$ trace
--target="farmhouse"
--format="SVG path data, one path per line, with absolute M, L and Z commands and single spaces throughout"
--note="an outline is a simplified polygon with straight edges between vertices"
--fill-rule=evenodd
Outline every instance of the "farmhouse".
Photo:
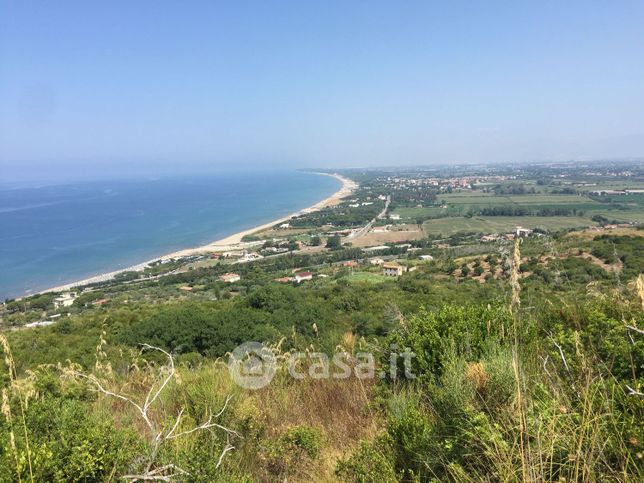
M 312 273 L 307 271 L 308 272 L 300 272 L 295 274 L 295 280 L 297 283 L 301 283 L 303 281 L 310 280 L 314 277 Z
M 241 280 L 241 276 L 235 273 L 225 273 L 219 277 L 219 280 L 228 283 L 233 283 Z
M 383 265 L 385 262 L 382 258 L 376 257 L 374 258 L 369 259 L 369 263 L 372 265 Z
M 383 269 L 383 275 L 388 276 L 397 277 L 403 275 L 404 267 L 399 264 L 395 262 L 387 262 L 382 265 Z

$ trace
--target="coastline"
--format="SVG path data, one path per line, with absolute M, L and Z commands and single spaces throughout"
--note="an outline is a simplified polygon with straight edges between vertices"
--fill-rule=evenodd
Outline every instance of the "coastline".
M 53 287 L 31 294 L 26 296 L 55 292 L 60 292 L 87 285 L 107 281 L 124 272 L 135 271 L 143 271 L 149 264 L 159 261 L 189 256 L 206 254 L 218 251 L 227 251 L 252 246 L 253 242 L 247 243 L 241 242 L 244 236 L 269 228 L 275 225 L 286 221 L 295 216 L 313 212 L 337 204 L 344 198 L 350 195 L 358 187 L 357 183 L 336 173 L 311 172 L 311 174 L 331 176 L 339 180 L 342 184 L 339 190 L 316 204 L 267 223 L 243 230 L 223 238 L 204 245 L 175 251 L 134 265 L 113 271 L 100 274 L 81 280 Z

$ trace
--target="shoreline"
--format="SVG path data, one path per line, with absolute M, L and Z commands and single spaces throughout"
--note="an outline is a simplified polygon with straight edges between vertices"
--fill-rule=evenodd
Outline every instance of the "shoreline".
M 358 187 L 357 183 L 336 173 L 309 172 L 314 174 L 334 177 L 342 183 L 340 189 L 328 197 L 311 206 L 264 224 L 240 231 L 223 238 L 204 245 L 178 250 L 137 264 L 113 271 L 100 274 L 81 280 L 53 287 L 16 298 L 16 300 L 35 295 L 53 292 L 61 292 L 91 284 L 108 281 L 122 273 L 132 271 L 143 271 L 150 263 L 176 258 L 210 253 L 218 251 L 227 251 L 252 246 L 254 242 L 241 242 L 244 236 L 269 228 L 279 223 L 285 222 L 294 216 L 310 213 L 337 204 L 344 198 L 350 195 Z

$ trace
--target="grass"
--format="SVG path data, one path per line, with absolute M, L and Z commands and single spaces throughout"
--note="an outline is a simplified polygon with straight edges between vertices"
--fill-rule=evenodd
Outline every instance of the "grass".
M 364 282 L 376 284 L 385 282 L 390 279 L 383 275 L 378 273 L 366 272 L 355 272 L 348 276 L 347 280 L 351 282 Z
M 614 220 L 628 223 L 633 222 L 640 223 L 644 223 L 644 211 L 637 212 L 637 211 L 630 212 L 626 211 L 608 210 L 603 211 L 599 211 L 596 213 L 604 216 L 610 220 Z
M 436 207 L 400 207 L 395 209 L 393 213 L 400 215 L 401 218 L 406 219 L 415 219 L 419 217 L 434 216 L 439 216 L 444 214 L 448 211 L 442 208 Z
M 538 216 L 506 217 L 500 216 L 498 217 L 484 217 L 462 218 L 454 217 L 429 220 L 423 224 L 423 229 L 427 234 L 432 235 L 441 234 L 445 236 L 463 232 L 496 233 L 513 231 L 518 225 L 527 228 L 544 228 L 550 230 L 555 230 L 596 225 L 596 223 L 586 217 L 568 217 L 562 216 L 542 217 Z

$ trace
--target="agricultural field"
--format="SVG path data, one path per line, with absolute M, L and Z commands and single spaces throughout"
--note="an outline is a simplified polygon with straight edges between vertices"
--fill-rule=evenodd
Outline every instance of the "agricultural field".
M 437 206 L 423 207 L 397 207 L 392 213 L 399 215 L 401 223 L 423 223 L 424 232 L 433 235 L 440 234 L 447 235 L 462 232 L 471 232 L 492 233 L 509 231 L 519 226 L 530 228 L 541 228 L 551 231 L 595 225 L 602 221 L 606 223 L 644 223 L 644 195 L 622 195 L 605 198 L 580 195 L 547 194 L 543 193 L 519 195 L 499 195 L 477 191 L 465 191 L 456 193 L 448 193 L 437 195 Z M 597 215 L 604 218 L 597 220 Z
M 403 229 L 392 229 L 391 231 L 381 232 L 377 232 L 371 231 L 364 235 L 350 240 L 353 247 L 365 247 L 381 245 L 389 243 L 396 243 L 422 239 L 425 235 L 423 230 L 419 229 L 417 225 L 394 225 L 394 227 Z
M 368 272 L 364 271 L 355 272 L 347 276 L 347 280 L 351 283 L 365 282 L 375 284 L 382 283 L 392 279 L 391 277 L 387 277 L 379 273 Z
M 467 233 L 502 233 L 513 231 L 518 225 L 528 229 L 541 228 L 551 231 L 597 225 L 590 218 L 582 217 L 555 216 L 551 217 L 531 216 L 509 217 L 498 216 L 500 217 L 452 217 L 429 220 L 423 223 L 423 231 L 428 235 L 434 236 L 438 235 L 449 236 L 460 232 Z

